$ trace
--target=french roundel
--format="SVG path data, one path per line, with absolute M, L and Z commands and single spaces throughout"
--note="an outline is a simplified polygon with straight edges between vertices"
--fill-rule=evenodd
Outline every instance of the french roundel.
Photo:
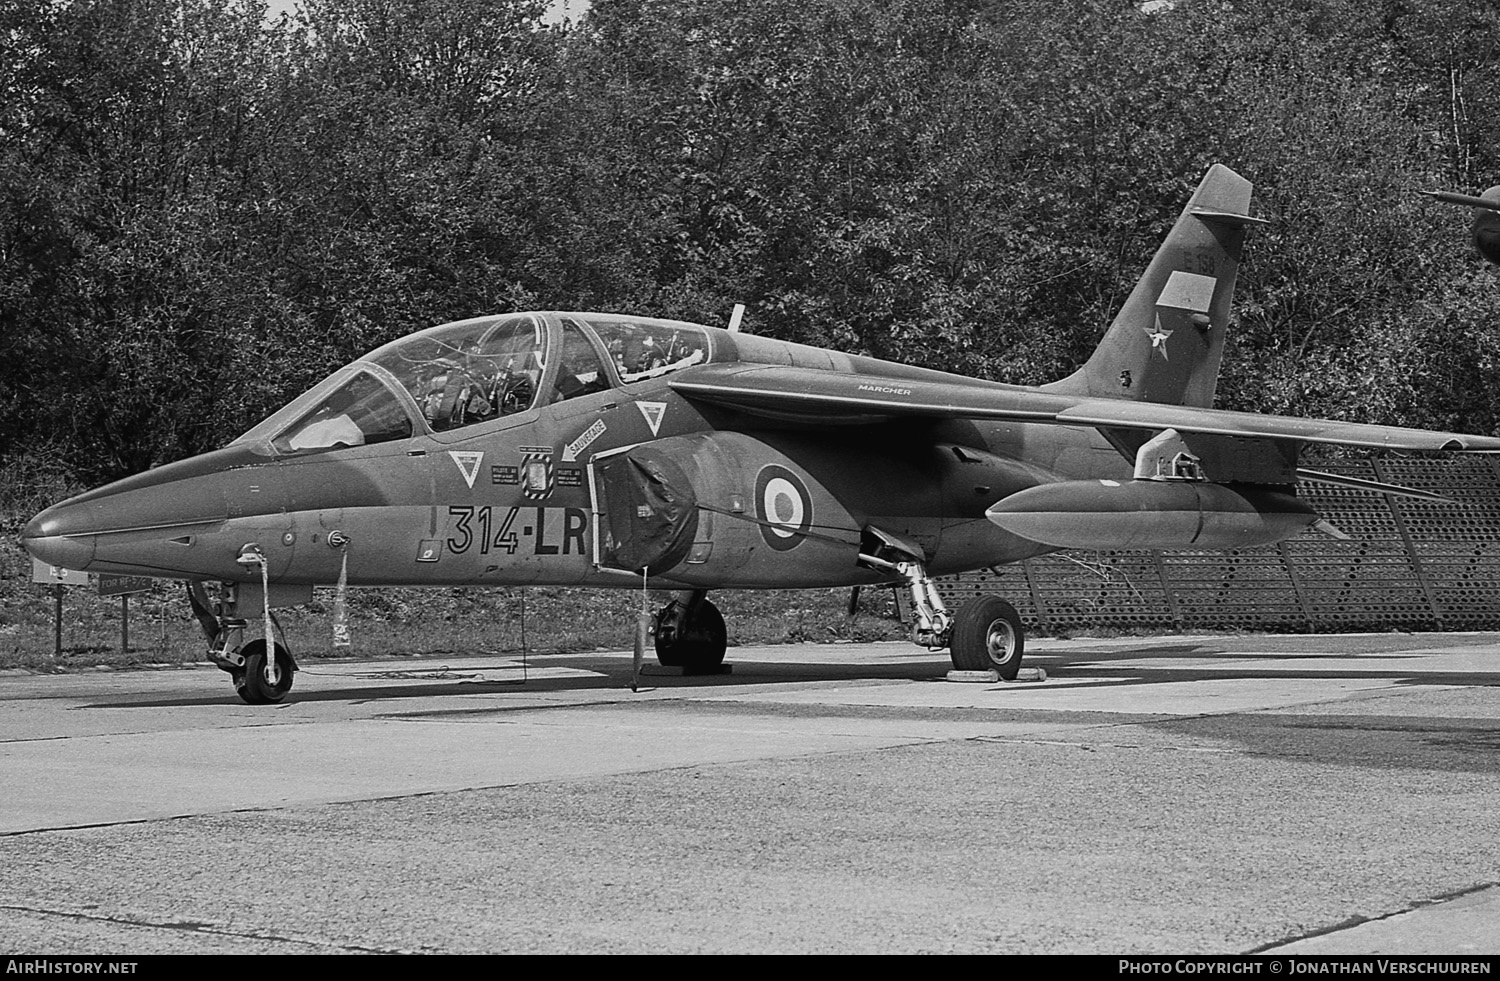
M 782 551 L 792 549 L 802 542 L 812 523 L 812 507 L 811 498 L 805 484 L 794 472 L 777 465 L 766 465 L 757 476 L 755 495 L 756 513 L 761 522 L 761 535 L 772 548 Z

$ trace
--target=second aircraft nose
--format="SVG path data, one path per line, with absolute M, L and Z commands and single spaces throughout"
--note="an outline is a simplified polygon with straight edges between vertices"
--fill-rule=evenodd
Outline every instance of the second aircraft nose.
M 88 505 L 63 502 L 45 510 L 30 520 L 21 532 L 23 546 L 36 559 L 49 565 L 85 572 L 93 558 L 94 550 L 93 521 Z

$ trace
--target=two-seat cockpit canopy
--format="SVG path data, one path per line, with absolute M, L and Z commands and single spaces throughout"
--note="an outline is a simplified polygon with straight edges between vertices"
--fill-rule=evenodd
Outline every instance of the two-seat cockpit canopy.
M 396 340 L 343 367 L 236 440 L 267 445 L 279 456 L 386 442 L 429 432 L 438 438 L 575 397 L 644 381 L 714 359 L 711 331 L 692 323 L 605 314 L 526 313 L 478 318 L 434 327 Z

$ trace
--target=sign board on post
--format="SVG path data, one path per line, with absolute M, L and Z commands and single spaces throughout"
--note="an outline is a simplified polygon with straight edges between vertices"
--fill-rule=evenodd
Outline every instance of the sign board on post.
M 33 583 L 52 585 L 87 586 L 90 582 L 89 574 L 50 565 L 33 558 Z
M 128 596 L 133 593 L 143 592 L 152 588 L 153 579 L 146 577 L 101 574 L 98 578 L 97 590 L 100 597 L 105 597 L 119 595 L 121 602 L 121 637 L 120 648 L 122 656 L 129 656 L 129 617 Z
M 87 586 L 91 580 L 88 574 L 45 563 L 33 558 L 33 582 L 53 587 L 55 601 L 54 612 L 54 655 L 61 657 L 63 646 L 63 632 L 62 627 L 64 586 Z
M 98 578 L 98 593 L 101 597 L 134 593 L 148 591 L 153 587 L 154 580 L 149 577 L 130 576 L 101 574 Z

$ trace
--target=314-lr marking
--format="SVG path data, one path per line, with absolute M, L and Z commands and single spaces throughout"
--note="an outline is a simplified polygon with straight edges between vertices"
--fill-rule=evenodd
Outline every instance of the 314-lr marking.
M 521 508 L 508 508 L 496 531 L 494 524 L 494 507 L 449 506 L 449 515 L 455 519 L 454 534 L 448 538 L 446 543 L 451 554 L 467 553 L 477 540 L 480 554 L 487 554 L 493 550 L 512 555 L 520 548 L 520 537 L 513 528 Z M 533 555 L 584 555 L 584 539 L 587 528 L 587 512 L 580 508 L 551 509 L 537 507 L 526 509 L 535 512 L 535 521 L 523 527 L 524 535 L 533 539 Z M 547 513 L 562 510 L 561 538 L 549 542 Z

